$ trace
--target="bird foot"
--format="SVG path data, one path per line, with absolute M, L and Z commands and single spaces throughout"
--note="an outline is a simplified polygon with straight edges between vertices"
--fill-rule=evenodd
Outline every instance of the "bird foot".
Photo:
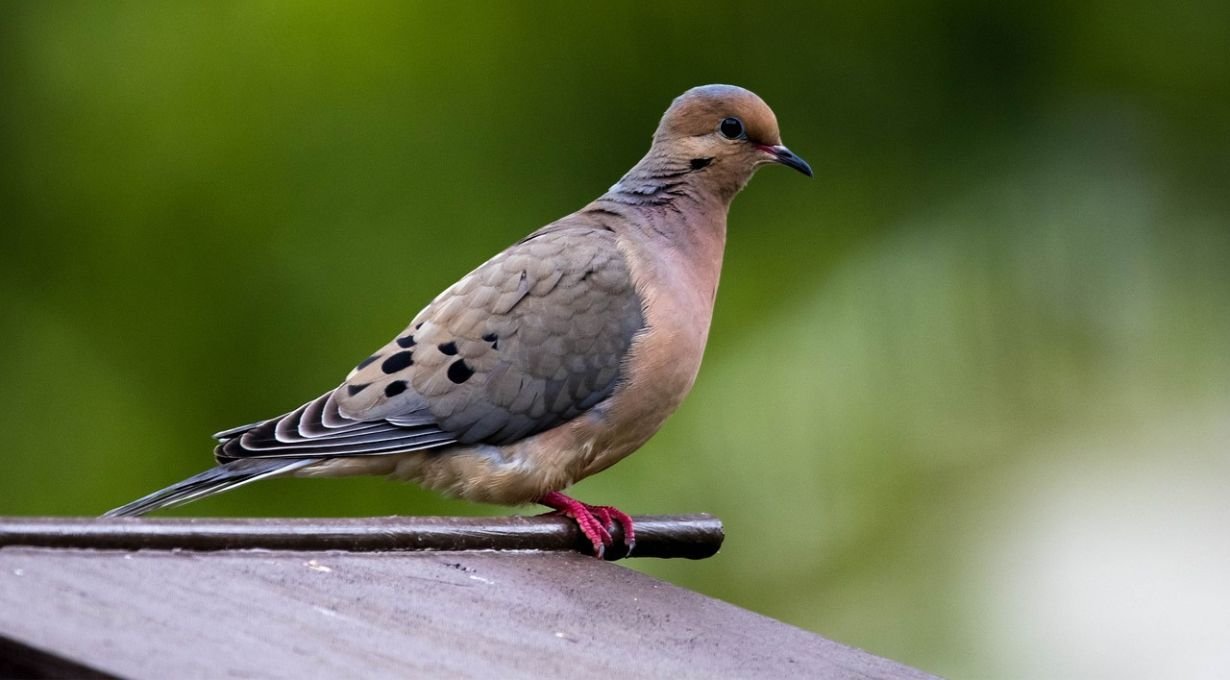
M 627 549 L 625 555 L 630 555 L 635 545 L 635 535 L 632 518 L 627 514 L 611 506 L 598 506 L 586 504 L 571 498 L 559 492 L 553 491 L 542 497 L 538 502 L 575 521 L 579 529 L 592 543 L 595 556 L 601 559 L 605 558 L 605 548 L 613 544 L 611 533 L 616 522 L 622 526 L 624 543 Z

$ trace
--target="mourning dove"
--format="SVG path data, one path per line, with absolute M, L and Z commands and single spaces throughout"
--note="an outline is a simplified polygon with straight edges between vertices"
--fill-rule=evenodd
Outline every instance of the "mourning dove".
M 630 551 L 635 535 L 630 517 L 612 507 L 583 504 L 560 492 L 577 481 L 608 468 L 643 445 L 687 396 L 697 375 L 710 326 L 725 241 L 728 206 L 760 165 L 777 162 L 812 176 L 809 165 L 781 144 L 776 116 L 756 94 L 730 84 L 695 87 L 675 99 L 662 118 L 645 157 L 595 202 L 530 234 L 475 269 L 435 298 L 400 334 L 356 366 L 340 386 L 284 415 L 215 434 L 217 467 L 109 512 L 105 516 L 131 516 L 181 504 L 272 476 L 384 475 L 472 501 L 511 505 L 540 503 L 573 519 L 601 557 L 618 520 Z

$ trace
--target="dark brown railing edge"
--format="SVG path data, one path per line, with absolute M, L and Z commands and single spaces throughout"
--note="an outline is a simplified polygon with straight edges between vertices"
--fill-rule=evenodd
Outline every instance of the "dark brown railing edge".
M 21 546 L 48 548 L 111 550 L 172 550 L 209 551 L 255 549 L 301 551 L 336 550 L 362 552 L 385 551 L 577 551 L 588 554 L 593 550 L 572 521 L 556 516 L 519 517 L 433 517 L 395 516 L 366 518 L 278 518 L 260 519 L 176 518 L 0 517 L 0 547 Z M 636 544 L 631 557 L 704 559 L 717 553 L 725 537 L 721 521 L 709 514 L 634 517 Z M 625 558 L 622 529 L 613 531 L 614 545 L 606 551 L 608 560 Z
M 99 670 L 47 651 L 39 649 L 0 634 L 0 678 L 72 678 L 82 680 L 110 680 L 116 677 Z

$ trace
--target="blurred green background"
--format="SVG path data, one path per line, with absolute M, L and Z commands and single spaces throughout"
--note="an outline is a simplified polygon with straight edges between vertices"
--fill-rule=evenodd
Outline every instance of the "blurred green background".
M 680 584 L 935 673 L 961 677 L 1206 677 L 1230 675 L 1230 175 L 1230 3 L 865 2 L 856 4 L 626 3 L 576 10 L 573 4 L 10 2 L 0 5 L 0 296 L 3 459 L 0 514 L 93 515 L 208 466 L 212 431 L 283 412 L 339 382 L 351 366 L 389 338 L 440 289 L 512 241 L 596 197 L 642 155 L 659 116 L 674 96 L 697 83 L 732 82 L 757 91 L 776 109 L 786 142 L 817 169 L 814 181 L 771 167 L 734 203 L 724 276 L 706 362 L 692 397 L 654 440 L 626 462 L 576 487 L 578 497 L 642 513 L 716 512 L 730 535 L 722 554 L 702 563 L 630 563 Z M 190 506 L 178 514 L 274 516 L 501 513 L 379 479 L 271 481 Z

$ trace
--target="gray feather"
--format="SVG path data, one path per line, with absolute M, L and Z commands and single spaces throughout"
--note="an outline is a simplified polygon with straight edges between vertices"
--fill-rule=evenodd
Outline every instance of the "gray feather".
M 225 463 L 105 513 L 102 517 L 119 517 L 138 516 L 160 509 L 174 507 L 200 498 L 217 494 L 257 480 L 282 475 L 316 462 L 310 459 L 245 459 Z

